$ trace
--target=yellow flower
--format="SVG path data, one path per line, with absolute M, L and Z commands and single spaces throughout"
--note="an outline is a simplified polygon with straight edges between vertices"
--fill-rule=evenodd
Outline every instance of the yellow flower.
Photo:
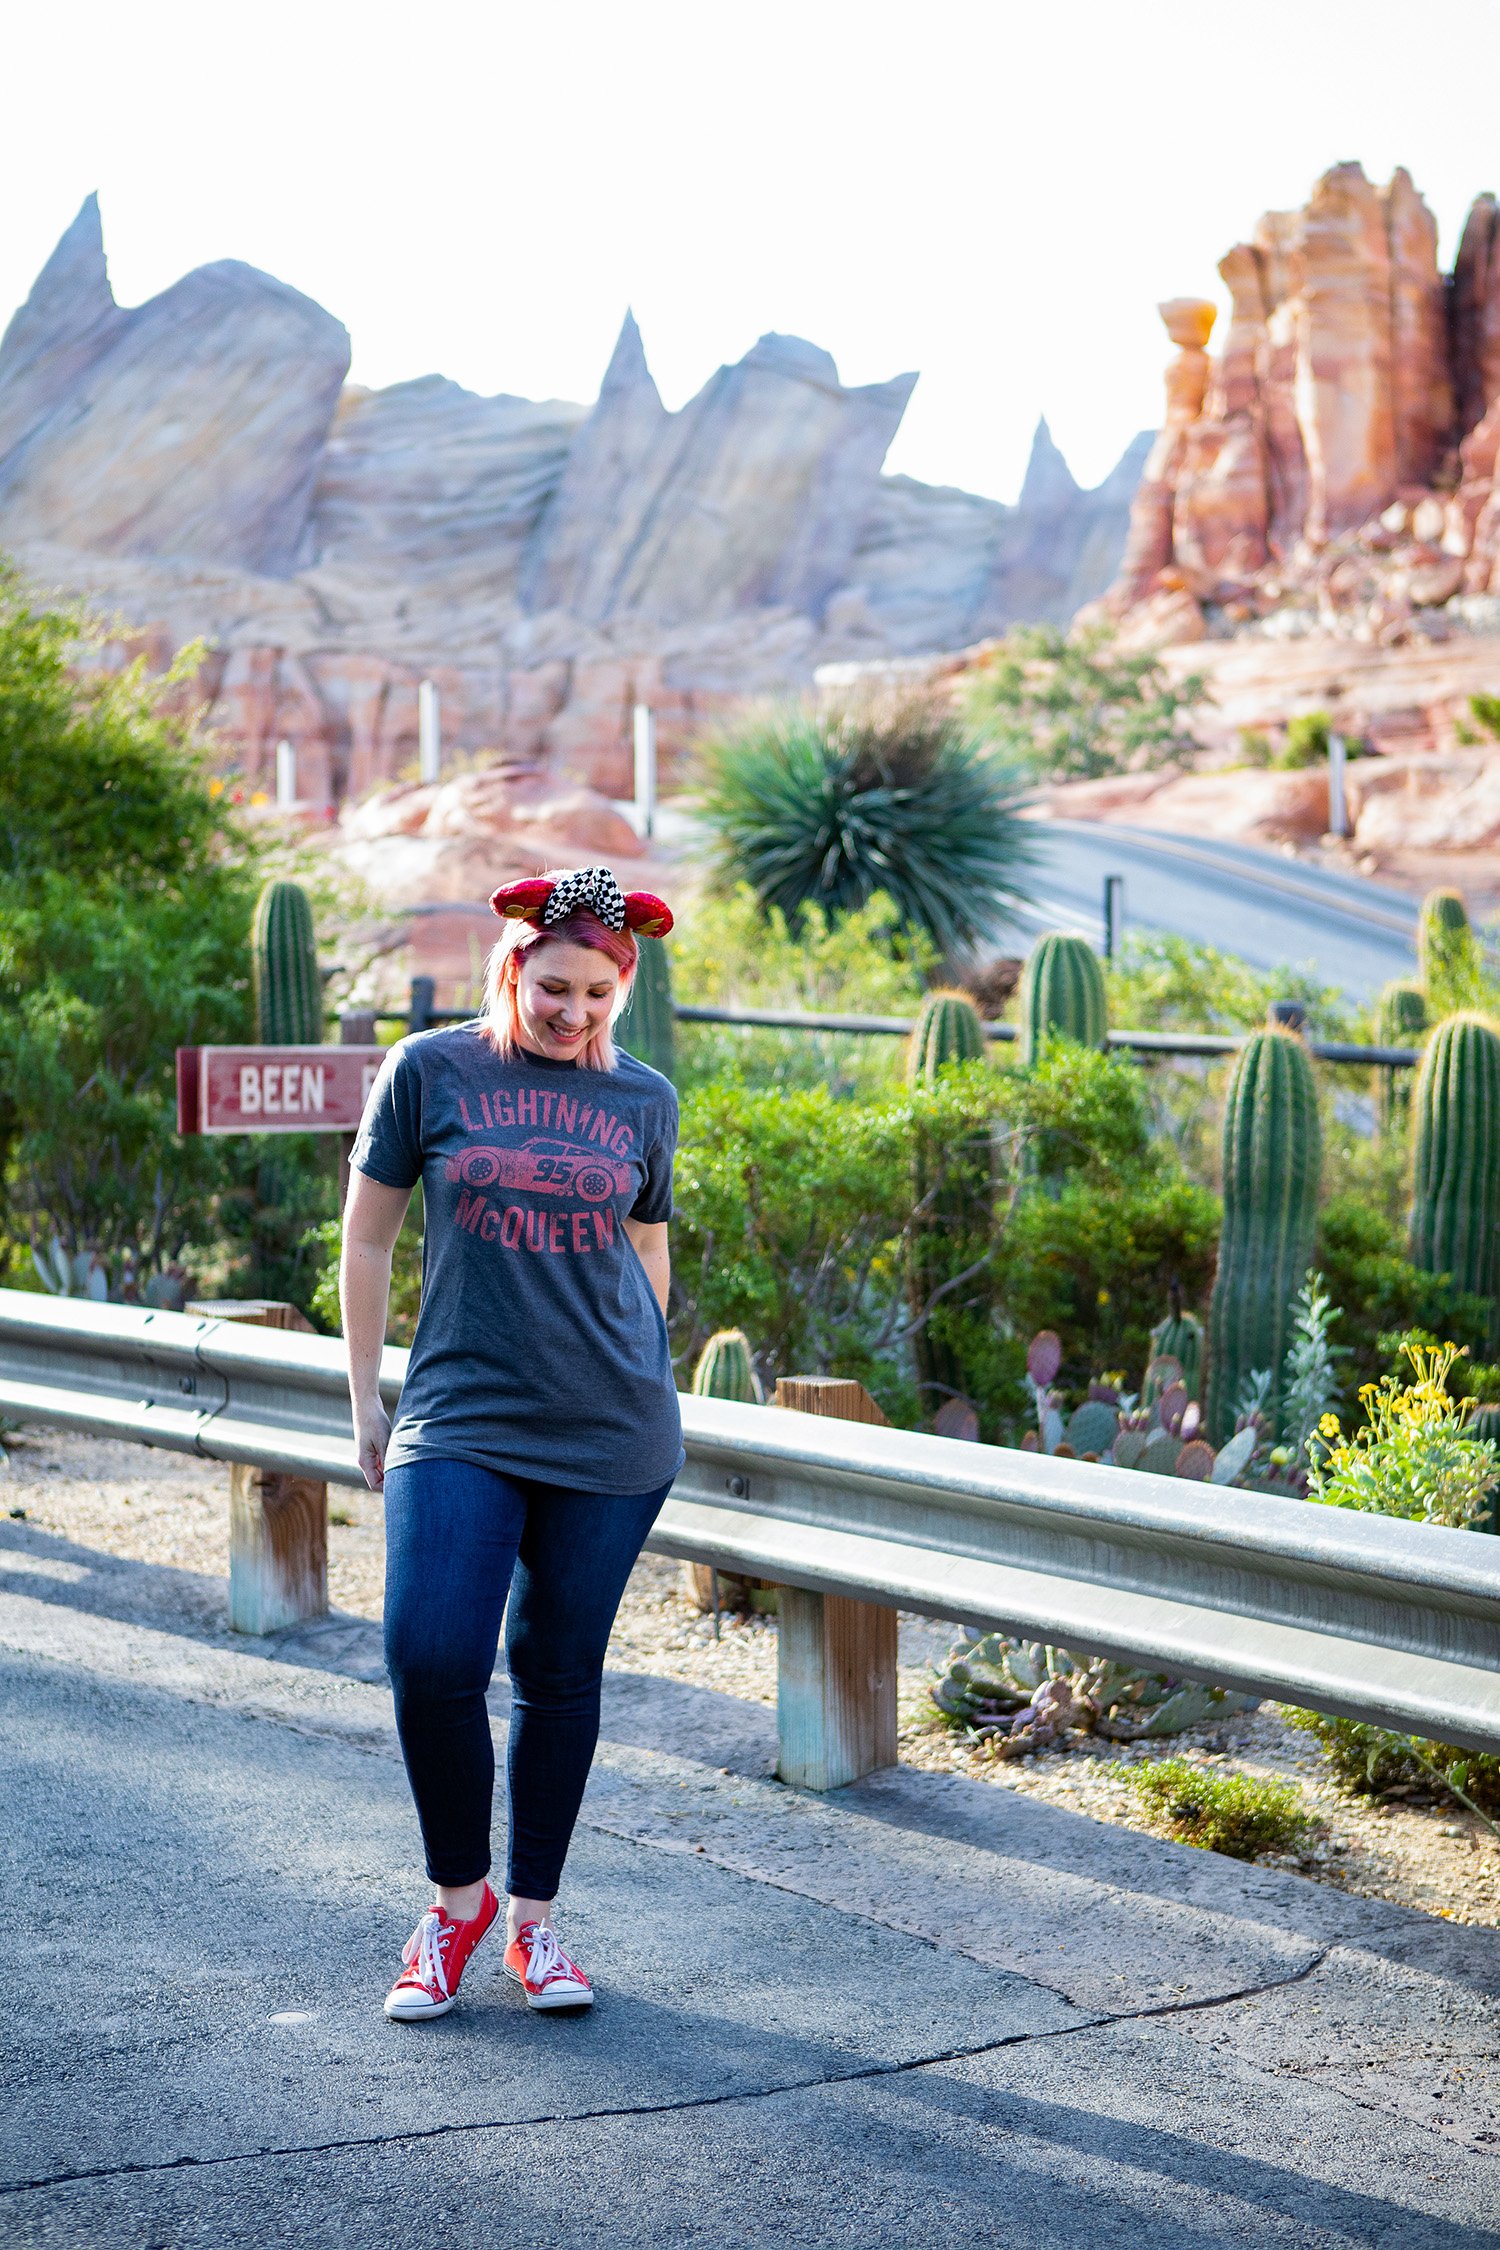
M 221 778 L 211 777 L 208 784 L 210 796 L 216 798 L 223 793 L 225 785 Z
M 1106 1289 L 1101 1288 L 1097 1293 L 1096 1302 L 1099 1307 L 1106 1307 L 1111 1301 L 1110 1292 Z
M 1331 1440 L 1339 1438 L 1341 1434 L 1339 1418 L 1330 1412 L 1323 1415 L 1318 1426 L 1320 1435 L 1326 1439 Z

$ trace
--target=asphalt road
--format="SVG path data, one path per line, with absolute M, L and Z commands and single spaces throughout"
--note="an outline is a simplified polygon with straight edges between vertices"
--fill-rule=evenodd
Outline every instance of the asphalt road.
M 1259 970 L 1305 966 L 1357 999 L 1371 998 L 1386 981 L 1413 971 L 1416 906 L 1407 896 L 1380 885 L 1256 847 L 1188 838 L 1124 825 L 1049 820 L 1038 824 L 1043 855 L 1036 879 L 1036 905 L 1023 921 L 1027 934 L 1046 928 L 1068 928 L 1101 942 L 1104 878 L 1111 873 L 1125 876 L 1124 927 L 1168 931 L 1237 955 Z
M 105 1557 L 24 1524 L 0 1523 L 0 1723 L 5 1743 L 5 2096 L 0 2108 L 0 2238 L 13 2250 L 614 2250 L 712 2242 L 716 2249 L 926 2250 L 950 2242 L 1028 2250 L 1500 2249 L 1500 1938 L 1122 1831 L 981 1783 L 899 1769 L 820 1800 L 775 1785 L 770 1712 L 667 1680 L 610 1676 L 600 1757 L 566 1882 L 564 1931 L 598 1979 L 599 2006 L 582 2020 L 530 2017 L 511 1986 L 472 1975 L 461 2011 L 435 2026 L 390 2026 L 379 2001 L 423 1888 L 374 1626 L 340 1618 L 272 1642 L 237 1641 L 214 1624 L 219 1582 Z

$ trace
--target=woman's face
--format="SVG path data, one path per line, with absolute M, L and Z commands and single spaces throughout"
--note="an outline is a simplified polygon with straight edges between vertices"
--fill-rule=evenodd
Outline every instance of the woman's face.
M 622 973 L 604 953 L 559 938 L 528 949 L 521 957 L 517 975 L 517 998 L 523 1045 L 549 1059 L 574 1059 L 583 1052 L 592 1037 L 608 1024 L 619 990 Z

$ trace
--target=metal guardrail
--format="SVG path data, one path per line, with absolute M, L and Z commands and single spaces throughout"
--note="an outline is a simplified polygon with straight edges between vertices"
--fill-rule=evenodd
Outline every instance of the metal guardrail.
M 914 1018 L 853 1013 L 827 1013 L 675 1003 L 673 1013 L 678 1022 L 781 1030 L 797 1033 L 831 1033 L 859 1036 L 908 1037 L 914 1027 Z M 1214 1058 L 1235 1054 L 1247 1035 L 1121 1029 L 1107 1034 L 1110 1049 L 1144 1055 Z M 1421 1059 L 1419 1050 L 1343 1042 L 1308 1040 L 1308 1051 L 1319 1060 L 1338 1064 L 1398 1069 L 1415 1067 Z M 438 1010 L 431 1002 L 432 979 L 414 980 L 410 1014 L 379 1019 L 405 1022 L 414 1030 L 470 1020 L 471 1010 Z M 1009 1044 L 1020 1038 L 1017 1025 L 992 1020 L 982 1026 L 988 1040 Z M 430 989 L 420 997 L 415 990 L 418 982 Z
M 884 1428 L 686 1396 L 682 1401 L 688 1459 L 649 1543 L 653 1550 L 788 1584 L 1019 1634 L 1500 1753 L 1500 1539 Z M 358 1486 L 341 1342 L 179 1315 L 0 1291 L 0 1414 Z M 385 1352 L 382 1394 L 395 1405 L 407 1355 Z

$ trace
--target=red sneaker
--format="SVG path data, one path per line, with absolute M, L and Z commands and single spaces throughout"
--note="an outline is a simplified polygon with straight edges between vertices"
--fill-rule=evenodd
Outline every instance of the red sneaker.
M 444 2015 L 455 2005 L 462 1974 L 473 1952 L 492 1927 L 499 1912 L 498 1898 L 487 1883 L 480 1909 L 475 1917 L 461 1921 L 451 1918 L 436 1904 L 421 1919 L 403 1952 L 404 1969 L 389 1992 L 384 2005 L 385 2016 L 396 2021 L 419 2021 Z
M 505 1950 L 504 1963 L 505 1971 L 522 1985 L 529 2006 L 534 2009 L 585 2008 L 592 2005 L 594 1996 L 589 1981 L 562 1949 L 550 1924 L 533 1921 L 523 1925 Z

